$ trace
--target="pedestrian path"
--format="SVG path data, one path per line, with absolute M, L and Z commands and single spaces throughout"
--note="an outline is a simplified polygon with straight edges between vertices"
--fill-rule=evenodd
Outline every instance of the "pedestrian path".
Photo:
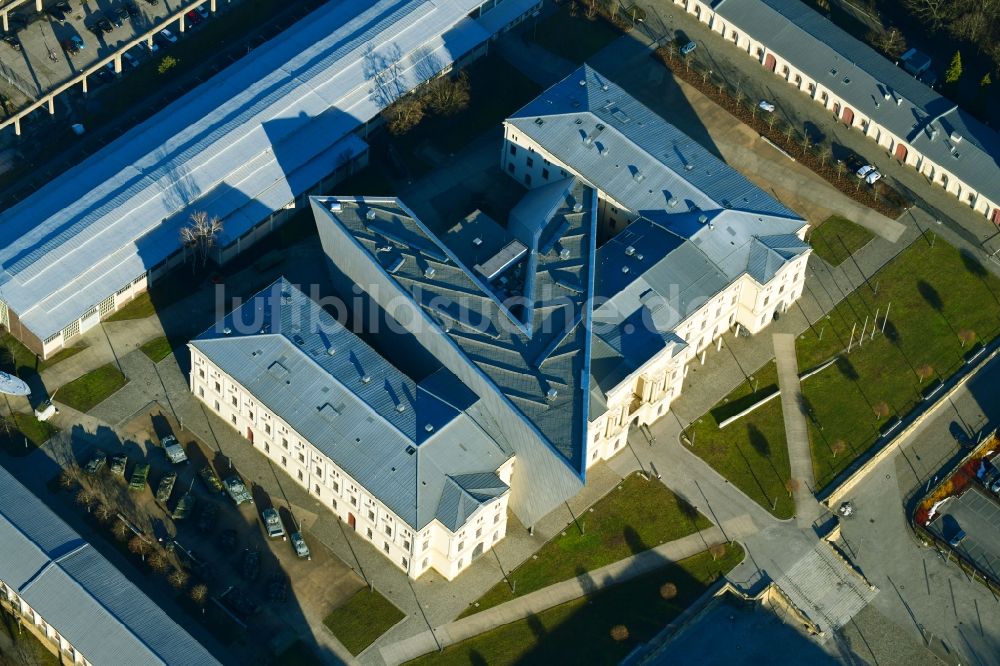
M 642 552 L 569 580 L 563 581 L 464 618 L 437 627 L 408 638 L 379 648 L 379 653 L 386 664 L 395 665 L 483 633 L 616 584 L 621 583 L 663 567 L 667 564 L 692 556 L 727 540 L 746 536 L 756 530 L 748 520 L 735 520 L 721 529 L 716 526 Z
M 798 371 L 794 335 L 775 333 L 772 337 L 777 368 L 778 379 L 791 476 L 789 490 L 793 494 L 796 509 L 795 518 L 799 527 L 808 529 L 821 513 L 814 495 L 816 491 L 806 416 L 808 407 L 802 394 Z

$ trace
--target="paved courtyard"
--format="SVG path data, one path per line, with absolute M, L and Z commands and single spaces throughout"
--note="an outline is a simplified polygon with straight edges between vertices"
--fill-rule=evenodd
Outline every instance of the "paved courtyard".
M 965 532 L 966 536 L 955 549 L 977 565 L 981 570 L 992 573 L 995 578 L 1000 574 L 1000 504 L 977 484 L 960 496 L 951 499 L 940 509 L 940 514 L 928 528 L 939 537 L 947 541 L 953 538 L 959 529 Z

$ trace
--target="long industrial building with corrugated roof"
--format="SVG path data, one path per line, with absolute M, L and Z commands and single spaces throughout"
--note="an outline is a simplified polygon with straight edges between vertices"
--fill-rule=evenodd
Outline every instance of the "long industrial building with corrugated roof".
M 225 227 L 213 251 L 213 260 L 225 262 L 284 222 L 292 209 L 367 161 L 367 126 L 387 103 L 457 63 L 483 53 L 490 38 L 537 5 L 537 0 L 378 0 L 341 0 L 330 2 L 173 103 L 0 216 L 0 323 L 40 356 L 48 357 L 120 307 L 185 258 L 178 233 L 195 211 L 218 217 Z

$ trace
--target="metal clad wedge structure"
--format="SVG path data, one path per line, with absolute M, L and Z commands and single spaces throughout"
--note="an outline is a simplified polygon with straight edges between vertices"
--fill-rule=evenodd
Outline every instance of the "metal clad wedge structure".
M 529 252 L 503 275 L 487 281 L 426 227 L 402 202 L 393 198 L 312 198 L 312 204 L 324 249 L 337 274 L 362 287 L 381 307 L 406 324 L 411 340 L 430 353 L 478 395 L 495 422 L 488 426 L 503 434 L 517 456 L 517 469 L 513 477 L 511 508 L 529 525 L 580 489 L 584 477 L 589 398 L 590 326 L 594 273 L 596 191 L 572 178 L 530 194 L 511 216 L 519 221 L 510 229 Z
M 463 524 L 454 520 L 473 511 L 483 502 L 506 492 L 507 486 L 494 473 L 510 456 L 473 417 L 476 397 L 445 369 L 420 382 L 414 382 L 285 279 L 281 279 L 252 298 L 189 344 L 256 398 L 258 402 L 336 464 L 412 528 L 419 531 L 435 518 L 453 531 Z M 489 498 L 456 492 L 468 477 L 472 488 L 486 487 L 494 492 Z M 455 505 L 460 496 L 472 510 L 465 512 Z
M 0 580 L 91 664 L 158 664 L 196 666 L 218 663 L 212 655 L 171 619 L 151 600 L 8 472 L 0 467 Z
M 144 122 L 0 216 L 0 297 L 39 340 L 50 338 L 117 291 L 179 250 L 178 231 L 194 210 L 221 217 L 226 228 L 218 246 L 224 248 L 286 206 L 357 153 L 367 150 L 363 141 L 351 135 L 387 103 L 442 70 L 489 38 L 489 33 L 467 14 L 479 6 L 480 0 L 342 0 L 330 2 Z

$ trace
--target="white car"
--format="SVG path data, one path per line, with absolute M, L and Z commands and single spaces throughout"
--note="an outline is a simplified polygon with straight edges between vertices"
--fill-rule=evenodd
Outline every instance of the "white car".
M 758 105 L 759 108 L 764 111 L 770 113 L 775 111 L 775 104 L 771 103 L 766 100 L 761 100 Z
M 169 29 L 162 29 L 159 34 L 165 39 L 172 44 L 176 43 L 178 40 Z
M 872 185 L 882 177 L 881 173 L 876 170 L 871 170 L 865 178 L 866 184 Z
M 697 45 L 694 41 L 689 42 L 680 49 L 680 53 L 685 56 L 687 55 L 696 49 Z
M 875 167 L 872 165 L 865 165 L 856 171 L 856 176 L 860 179 L 866 178 L 869 173 L 875 171 Z

